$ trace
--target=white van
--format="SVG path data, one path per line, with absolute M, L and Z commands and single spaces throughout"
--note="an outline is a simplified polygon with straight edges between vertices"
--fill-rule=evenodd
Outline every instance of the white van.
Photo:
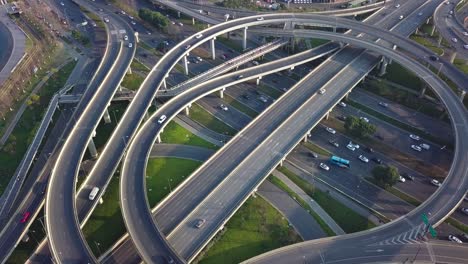
M 429 150 L 430 149 L 430 145 L 423 143 L 419 145 L 421 146 L 420 147 L 426 150 Z
M 90 193 L 89 196 L 89 200 L 93 201 L 98 193 L 100 189 L 98 188 L 100 187 L 93 187 L 93 188 Z

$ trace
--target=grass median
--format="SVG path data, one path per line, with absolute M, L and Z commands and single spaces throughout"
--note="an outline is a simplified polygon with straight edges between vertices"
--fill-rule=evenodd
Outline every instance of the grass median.
M 7 141 L 0 151 L 0 194 L 2 193 L 20 162 L 34 137 L 50 101 L 54 94 L 64 86 L 69 76 L 77 63 L 75 61 L 71 61 L 51 76 L 35 96 L 31 96 L 27 103 L 28 105 L 16 125 Z
M 109 185 L 103 198 L 104 203 L 98 205 L 92 215 L 83 229 L 84 236 L 95 255 L 100 255 L 114 244 L 126 231 L 121 212 L 119 202 L 119 171 L 114 176 Z M 148 160 L 147 175 L 147 188 L 148 198 L 152 207 L 170 192 L 171 189 L 176 188 L 178 184 L 201 164 L 200 162 L 189 160 L 173 158 L 156 158 Z
M 319 155 L 327 156 L 328 157 L 332 156 L 332 153 L 325 149 L 313 143 L 309 142 L 304 142 L 303 145 L 311 151 L 318 154 Z
M 163 143 L 174 144 L 180 144 L 197 146 L 212 149 L 218 149 L 218 146 L 215 145 L 197 136 L 183 127 L 179 125 L 175 122 L 171 121 L 165 128 L 163 133 L 161 135 L 161 139 Z
M 336 235 L 333 231 L 321 217 L 315 212 L 312 209 L 301 197 L 294 192 L 284 183 L 278 178 L 274 176 L 270 176 L 269 180 L 275 185 L 279 188 L 286 192 L 291 197 L 296 201 L 297 201 L 300 206 L 307 210 L 309 214 L 313 217 L 322 229 L 327 235 L 328 236 L 334 236 Z
M 376 225 L 364 217 L 355 212 L 336 200 L 328 194 L 318 189 L 313 185 L 309 183 L 285 167 L 281 167 L 277 169 L 291 180 L 302 189 L 318 203 L 336 222 L 346 233 L 350 233 L 357 232 L 373 228 Z
M 254 198 L 249 198 L 245 203 L 234 215 L 229 221 L 225 228 L 225 232 L 218 234 L 215 238 L 193 263 L 216 264 L 220 263 L 227 264 L 240 262 L 260 254 L 277 248 L 302 241 L 299 236 L 278 211 L 261 197 L 257 196 Z
M 236 134 L 237 130 L 229 126 L 222 121 L 218 119 L 213 115 L 197 104 L 196 103 L 191 106 L 190 112 L 190 118 L 207 128 L 218 133 L 232 136 Z

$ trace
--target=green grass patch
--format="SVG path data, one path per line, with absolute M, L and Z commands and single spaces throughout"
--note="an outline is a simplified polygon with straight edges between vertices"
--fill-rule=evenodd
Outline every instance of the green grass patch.
M 224 45 L 234 50 L 239 52 L 243 52 L 242 46 L 231 39 L 229 39 L 226 37 L 222 36 L 218 36 L 217 39 L 217 41 L 219 41 Z
M 355 212 L 336 200 L 328 194 L 321 191 L 314 186 L 284 167 L 281 167 L 277 169 L 291 180 L 302 189 L 318 203 L 336 222 L 346 233 L 351 233 L 369 229 L 370 229 L 376 226 L 371 221 Z
M 132 62 L 131 67 L 132 70 L 141 71 L 139 72 L 147 73 L 151 70 L 150 69 L 140 62 L 138 60 L 134 59 Z
M 138 44 L 138 46 L 148 51 L 153 52 L 155 51 L 155 48 L 152 47 L 143 41 L 140 41 Z
M 256 198 L 249 198 L 245 203 L 234 215 L 226 225 L 226 230 L 223 234 L 219 234 L 215 237 L 215 241 L 209 245 L 207 249 L 199 257 L 200 261 L 196 260 L 195 263 L 208 264 L 222 264 L 238 263 L 245 260 L 265 252 L 301 241 L 299 236 L 278 211 L 261 197 L 257 196 Z
M 431 42 L 426 38 L 425 37 L 412 35 L 410 38 L 411 39 L 424 46 L 432 50 L 432 51 L 440 56 L 444 53 L 443 49 L 438 47 Z
M 165 128 L 163 133 L 161 135 L 161 139 L 163 143 L 178 144 L 190 145 L 202 147 L 212 149 L 218 149 L 218 146 L 215 145 L 197 136 L 183 127 L 179 125 L 175 122 L 171 121 Z
M 468 233 L 468 226 L 462 223 L 455 219 L 450 217 L 451 218 L 446 219 L 446 221 L 445 222 L 464 232 L 464 233 Z
M 112 179 L 103 197 L 104 203 L 98 205 L 83 229 L 84 236 L 95 255 L 100 255 L 114 244 L 126 231 L 121 212 L 119 202 L 119 172 L 117 172 Z M 201 164 L 195 161 L 172 158 L 168 159 L 160 158 L 155 159 L 150 159 L 148 163 L 147 176 L 147 187 L 153 190 L 148 192 L 148 196 L 151 206 L 153 206 L 169 193 L 171 188 L 175 188 L 179 183 L 197 167 Z
M 279 98 L 283 93 L 280 91 L 271 87 L 269 87 L 265 85 L 260 85 L 256 88 L 265 94 L 275 99 Z
M 197 168 L 202 164 L 201 162 L 192 160 L 175 158 L 153 158 L 149 159 L 146 172 L 147 176 L 146 183 L 148 199 L 151 207 L 153 207 L 173 190 L 187 177 Z
M 42 119 L 43 115 L 46 110 L 53 95 L 64 86 L 70 74 L 73 70 L 76 64 L 76 61 L 71 61 L 50 77 L 48 80 L 40 90 L 36 96 L 31 96 L 32 99 L 28 100 L 28 105 L 19 120 L 16 126 L 13 130 L 9 138 L 0 151 L 0 194 L 3 193 L 4 189 L 7 185 L 24 155 L 29 145 L 34 137 Z
M 460 70 L 466 74 L 468 75 L 468 65 L 465 60 L 461 59 L 457 59 L 459 58 L 455 59 L 453 64 Z
M 387 72 L 383 77 L 383 78 L 388 80 L 399 84 L 405 87 L 418 91 L 424 86 L 424 84 L 418 77 L 408 70 L 397 63 L 395 62 L 393 63 L 388 65 L 387 68 Z
M 247 115 L 253 118 L 257 116 L 258 114 L 256 111 L 249 107 L 238 101 L 234 98 L 226 94 L 224 94 L 224 101 L 225 101 L 231 106 L 242 112 Z
M 319 155 L 327 156 L 328 157 L 332 156 L 332 153 L 325 149 L 313 143 L 309 142 L 304 142 L 303 145 L 311 151 L 317 153 Z
M 313 39 L 310 39 L 309 43 L 310 43 L 312 48 L 322 45 L 331 41 L 324 39 L 311 38 Z
M 140 75 L 135 73 L 129 74 L 127 73 L 124 78 L 121 85 L 131 90 L 135 90 L 134 91 L 138 90 L 145 78 Z
M 435 136 L 429 134 L 424 131 L 414 127 L 410 125 L 399 121 L 393 118 L 379 112 L 371 108 L 351 100 L 347 100 L 347 103 L 352 106 L 363 111 L 364 112 L 377 118 L 388 123 L 407 131 L 415 134 L 422 135 L 427 139 L 435 143 L 442 145 L 446 145 L 449 147 L 453 147 L 451 142 L 447 142 Z
M 236 130 L 215 117 L 210 113 L 197 104 L 193 104 L 190 110 L 190 118 L 209 129 L 210 129 L 218 133 L 232 136 L 236 134 L 237 132 Z
M 274 176 L 270 176 L 269 179 L 276 186 L 284 191 L 296 201 L 297 201 L 300 206 L 307 210 L 310 215 L 315 219 L 320 226 L 323 231 L 328 235 L 326 236 L 333 236 L 337 235 L 333 231 L 323 219 L 314 211 L 312 209 L 301 197 L 294 192 L 284 183 L 278 178 Z

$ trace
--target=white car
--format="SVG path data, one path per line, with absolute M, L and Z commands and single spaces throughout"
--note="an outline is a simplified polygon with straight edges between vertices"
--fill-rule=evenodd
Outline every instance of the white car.
M 400 4 L 398 4 L 394 6 L 396 7 L 394 8 L 399 8 L 400 6 Z
M 199 39 L 203 37 L 203 35 L 202 34 L 198 34 L 194 37 L 197 39 Z
M 349 144 L 346 146 L 349 150 L 354 151 L 356 150 L 355 146 L 351 144 Z
M 468 50 L 468 44 L 466 44 L 462 47 L 465 47 L 463 48 Z
M 327 91 L 323 88 L 321 88 L 318 93 L 321 94 L 323 94 Z
M 404 183 L 406 180 L 404 177 L 400 176 L 399 177 L 398 181 Z
M 379 102 L 379 106 L 381 106 L 387 108 L 388 107 L 388 103 L 383 102 Z
M 356 149 L 359 149 L 361 147 L 359 145 L 354 143 L 351 141 L 347 144 L 349 145 Z
M 136 22 L 132 20 L 129 22 L 133 25 L 136 25 Z
M 229 110 L 227 106 L 223 104 L 221 104 L 220 107 L 223 111 L 228 111 Z
M 415 140 L 418 141 L 420 140 L 420 137 L 416 135 L 412 134 L 409 135 L 410 138 Z
M 429 150 L 430 149 L 430 145 L 423 143 L 419 145 L 420 147 L 426 150 Z
M 128 45 L 129 48 L 132 48 L 133 46 L 132 42 L 131 44 L 130 42 Z
M 448 238 L 449 240 L 457 243 L 462 244 L 463 242 L 457 237 L 453 235 L 449 235 Z
M 66 5 L 62 2 L 60 2 L 60 5 L 62 6 Z
M 332 134 L 336 134 L 336 131 L 333 129 L 329 127 L 326 127 L 326 131 Z
M 257 21 L 263 21 L 265 19 L 263 17 L 259 17 L 258 19 L 257 17 Z
M 461 33 L 465 36 L 468 36 L 468 32 L 466 31 L 465 31 Z
M 422 150 L 422 148 L 420 146 L 416 145 L 411 145 L 411 148 L 416 151 L 421 152 Z
M 345 104 L 347 103 L 342 102 L 341 103 L 340 101 L 339 106 L 344 107 L 348 106 Z
M 167 119 L 166 115 L 162 115 L 158 120 L 158 123 L 161 124 Z
M 185 51 L 186 50 L 190 49 L 191 45 L 186 45 L 185 47 Z
M 402 15 L 401 15 L 399 16 L 399 20 L 401 20 L 405 17 Z
M 107 23 L 109 23 L 109 19 L 108 18 L 104 18 L 104 21 Z
M 359 118 L 367 123 L 368 123 L 371 121 L 367 118 L 365 117 L 361 117 Z
M 128 40 L 128 36 L 126 34 L 124 37 L 125 42 L 126 41 Z
M 447 1 L 446 0 L 445 5 L 449 5 L 450 3 L 451 2 Z
M 442 185 L 438 180 L 434 179 L 431 180 L 431 184 L 433 184 L 435 186 L 440 187 Z
M 183 23 L 180 22 L 176 23 L 180 26 L 183 26 Z
M 366 163 L 370 162 L 368 161 L 370 160 L 366 157 L 362 155 L 358 155 L 360 156 L 358 158 L 362 161 Z
M 468 208 L 461 207 L 463 208 L 459 209 L 461 210 L 461 212 L 467 215 L 468 215 Z
M 324 163 L 320 163 L 319 167 L 323 169 L 324 170 L 329 171 L 329 167 L 325 164 Z
M 194 58 L 196 59 L 196 60 L 200 62 L 201 62 L 204 60 L 200 57 L 198 56 Z
M 457 38 L 452 38 L 451 40 L 455 43 L 459 42 L 458 41 Z
M 419 11 L 418 16 L 422 16 L 423 14 L 424 13 L 420 12 Z

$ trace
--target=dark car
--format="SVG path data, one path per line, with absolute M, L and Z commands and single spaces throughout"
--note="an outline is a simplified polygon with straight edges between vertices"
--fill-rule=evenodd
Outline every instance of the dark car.
M 381 140 L 384 140 L 384 137 L 380 135 L 375 135 L 375 137 Z
M 343 115 L 341 115 L 337 117 L 338 119 L 342 121 L 346 121 L 346 119 L 347 117 Z
M 436 56 L 436 55 L 432 55 L 428 58 L 430 58 L 430 60 L 435 61 L 439 61 L 439 57 Z
M 414 181 L 415 177 L 405 172 L 406 173 L 402 173 L 401 176 L 409 180 Z
M 310 152 L 309 155 L 310 156 L 314 158 L 318 158 L 318 155 L 314 152 Z
M 381 159 L 375 157 L 371 159 L 373 161 L 378 164 L 382 164 L 383 163 Z
M 247 94 L 243 94 L 242 96 L 243 98 L 248 100 L 249 98 L 250 100 L 250 96 Z
M 373 153 L 374 151 L 372 148 L 368 147 L 367 146 L 365 150 L 370 153 Z

